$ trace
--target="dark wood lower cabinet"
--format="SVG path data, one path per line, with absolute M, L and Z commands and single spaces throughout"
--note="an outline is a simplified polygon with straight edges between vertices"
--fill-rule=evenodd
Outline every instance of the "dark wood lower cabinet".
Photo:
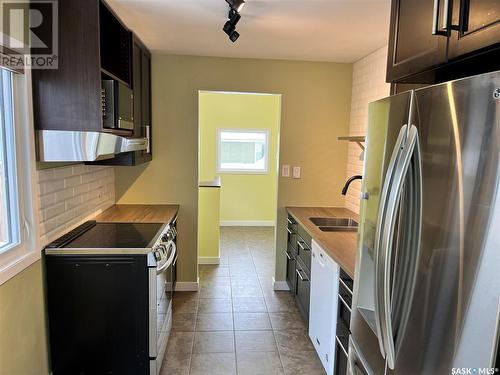
M 293 217 L 289 215 L 287 220 L 288 222 L 286 227 L 288 240 L 287 249 L 284 254 L 286 258 L 286 281 L 298 307 L 301 314 L 307 323 L 309 320 L 310 298 L 311 256 L 311 238 L 304 229 L 297 223 Z

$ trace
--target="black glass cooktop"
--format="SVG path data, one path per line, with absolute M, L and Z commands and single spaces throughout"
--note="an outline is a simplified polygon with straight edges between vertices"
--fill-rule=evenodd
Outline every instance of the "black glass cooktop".
M 152 241 L 156 239 L 163 224 L 159 223 L 100 223 L 98 222 L 89 229 L 72 240 L 59 246 L 65 248 L 101 248 L 105 249 L 110 248 L 146 248 Z

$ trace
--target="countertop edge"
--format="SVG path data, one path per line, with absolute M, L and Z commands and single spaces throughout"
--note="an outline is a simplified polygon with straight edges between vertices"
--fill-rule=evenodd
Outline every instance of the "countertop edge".
M 326 210 L 330 209 L 341 210 L 345 210 L 349 215 L 351 217 L 359 222 L 359 215 L 352 211 L 344 207 L 310 207 L 288 206 L 285 208 L 286 212 L 294 218 L 297 222 L 311 237 L 319 245 L 328 252 L 328 253 L 332 258 L 350 277 L 354 279 L 355 267 L 355 261 L 353 265 L 349 265 L 345 262 L 336 254 L 338 250 L 332 249 L 330 244 L 319 238 L 316 233 L 309 228 L 313 224 L 308 222 L 304 223 L 302 219 L 293 210 Z M 356 236 L 356 245 L 357 243 L 357 232 L 338 232 L 337 234 L 348 235 Z M 355 259 L 357 255 L 357 246 L 355 246 L 353 250 L 354 258 Z
M 94 220 L 102 222 L 120 222 L 143 223 L 158 223 L 169 224 L 177 218 L 180 206 L 177 204 L 115 204 L 104 211 L 95 217 Z

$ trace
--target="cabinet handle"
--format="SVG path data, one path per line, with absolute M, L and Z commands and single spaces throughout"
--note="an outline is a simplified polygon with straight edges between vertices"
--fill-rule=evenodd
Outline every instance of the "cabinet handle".
M 307 247 L 306 247 L 304 242 L 300 241 L 298 241 L 298 246 L 304 251 L 309 251 L 311 250 Z
M 146 137 L 148 142 L 147 143 L 146 153 L 148 153 L 148 155 L 151 151 L 150 147 L 151 143 L 150 134 L 150 126 L 148 125 L 145 126 L 146 133 Z
M 453 7 L 453 0 L 445 0 L 444 6 L 443 23 L 443 27 L 442 25 L 443 30 L 447 31 L 450 30 L 461 30 L 460 26 L 458 25 L 453 25 L 450 16 L 452 16 L 451 8 Z
M 340 283 L 345 287 L 343 288 L 346 288 L 351 295 L 352 297 L 353 293 L 353 292 L 340 277 L 339 279 Z
M 291 235 L 294 233 L 288 228 L 286 228 L 287 232 Z
M 339 336 L 334 337 L 336 338 L 337 343 L 340 347 L 345 356 L 348 357 L 348 354 L 346 350 L 342 344 L 339 338 L 337 337 Z
M 290 260 L 294 260 L 296 259 L 292 258 L 288 252 L 289 251 L 285 251 L 286 257 Z
M 340 294 L 338 296 L 341 301 L 344 305 L 349 311 L 350 312 L 352 312 L 351 309 L 347 303 L 342 297 Z
M 306 277 L 303 277 L 301 273 L 302 270 L 296 269 L 296 272 L 299 277 L 300 280 L 303 281 L 308 281 L 310 280 Z
M 432 29 L 432 34 L 435 35 L 447 36 L 446 32 L 442 30 L 439 30 L 439 16 L 440 0 L 434 0 L 433 16 Z M 445 9 L 445 14 L 443 18 L 443 19 L 448 18 L 448 13 Z
M 291 219 L 290 221 L 290 218 L 287 218 L 287 221 L 290 225 L 294 225 L 294 223 Z

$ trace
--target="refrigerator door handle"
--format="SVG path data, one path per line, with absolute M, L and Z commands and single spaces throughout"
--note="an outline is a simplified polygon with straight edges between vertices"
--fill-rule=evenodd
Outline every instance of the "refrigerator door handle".
M 393 150 L 382 189 L 380 198 L 375 240 L 374 253 L 375 251 L 375 286 L 374 290 L 375 308 L 375 320 L 378 340 L 381 354 L 385 359 L 386 353 L 383 336 L 381 310 L 383 302 L 383 296 L 381 292 L 382 288 L 383 274 L 380 261 L 382 249 L 380 245 L 381 236 L 384 225 L 386 213 L 387 199 L 392 186 L 395 169 L 404 146 L 407 134 L 407 126 L 405 123 L 401 128 Z
M 391 276 L 394 270 L 391 270 L 394 233 L 396 226 L 398 209 L 401 201 L 403 186 L 407 176 L 412 158 L 416 158 L 415 162 L 417 167 L 412 169 L 413 175 L 411 188 L 416 209 L 417 218 L 414 219 L 420 221 L 422 192 L 420 151 L 418 139 L 418 132 L 416 127 L 412 125 L 409 131 L 408 139 L 405 145 L 394 174 L 394 182 L 388 199 L 387 208 L 387 214 L 381 240 L 382 258 L 381 258 L 383 273 L 382 287 L 383 301 L 381 312 L 382 316 L 382 328 L 386 347 L 387 363 L 390 368 L 394 370 L 395 364 L 395 343 L 392 324 L 391 308 L 392 304 L 391 287 Z M 415 233 L 415 241 L 419 241 L 420 237 L 419 233 Z

